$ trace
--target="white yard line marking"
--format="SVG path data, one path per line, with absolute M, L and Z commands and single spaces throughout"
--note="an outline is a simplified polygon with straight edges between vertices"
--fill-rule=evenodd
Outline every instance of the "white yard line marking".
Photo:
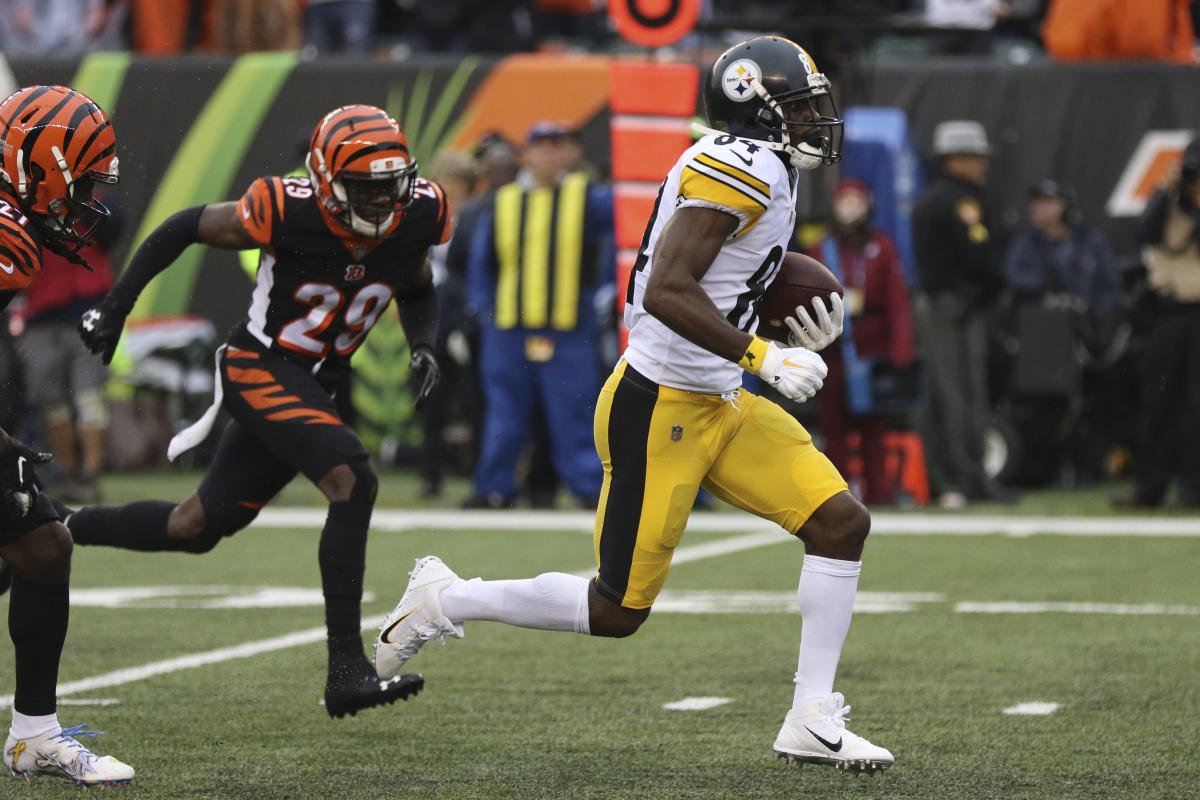
M 1095 602 L 960 602 L 955 604 L 955 611 L 961 613 L 1016 614 L 1041 613 L 1070 613 L 1093 614 L 1139 615 L 1200 615 L 1200 607 L 1184 605 L 1101 603 Z
M 1054 702 L 1044 702 L 1037 701 L 1033 702 L 1023 702 L 1008 708 L 1003 709 L 1002 713 L 1008 715 L 1047 715 L 1051 714 L 1063 706 L 1062 704 Z
M 799 613 L 799 609 L 796 592 L 679 590 L 665 590 L 657 596 L 654 606 L 654 613 L 689 613 L 702 614 L 725 613 Z M 856 594 L 853 613 L 885 613 L 914 611 L 917 603 L 942 601 L 942 595 L 934 593 L 890 593 L 861 591 Z
M 977 535 L 1000 534 L 1015 536 L 1038 534 L 1093 537 L 1200 537 L 1200 517 L 1165 517 L 1128 516 L 1106 517 L 1060 517 L 874 512 L 872 516 L 872 535 Z M 372 531 L 406 531 L 416 529 L 455 529 L 509 531 L 573 531 L 592 533 L 595 515 L 581 511 L 517 511 L 408 510 L 376 508 L 372 517 Z M 782 541 L 790 538 L 775 525 L 746 514 L 719 512 L 713 513 L 699 512 L 690 517 L 687 530 L 701 532 L 776 532 L 783 536 Z M 254 526 L 273 528 L 321 528 L 327 514 L 323 508 L 265 508 L 255 521 Z
M 57 705 L 61 706 L 65 705 L 76 706 L 106 706 L 119 704 L 120 700 L 113 698 L 58 698 Z M 11 703 L 11 695 L 0 699 L 0 709 L 8 707 Z
M 688 697 L 678 701 L 663 704 L 662 708 L 670 710 L 705 710 L 716 707 L 731 702 L 731 698 L 717 697 Z
M 319 627 L 271 638 L 150 663 L 137 667 L 116 670 L 90 678 L 58 684 L 58 696 L 64 696 L 96 689 L 121 685 L 179 671 L 322 641 L 326 635 L 325 627 Z M 678 549 L 675 556 L 690 561 L 770 544 L 789 537 L 777 530 L 769 536 L 754 534 Z M 384 614 L 363 619 L 362 630 L 377 628 L 384 620 Z M 12 695 L 2 695 L 0 705 L 11 704 Z M 585 576 L 595 575 L 595 569 L 577 574 Z
M 324 602 L 322 590 L 318 588 L 296 587 L 214 585 L 210 586 L 157 586 L 72 588 L 70 600 L 72 606 L 115 608 L 180 608 L 227 609 L 272 608 L 322 606 Z M 375 598 L 373 593 L 364 591 L 363 602 L 372 602 Z
M 136 667 L 120 669 L 85 679 L 59 684 L 57 691 L 59 697 L 98 689 L 118 686 L 182 670 L 204 666 L 321 641 L 326 638 L 326 629 L 322 627 L 309 629 L 271 638 L 149 663 Z M 385 615 L 377 615 L 363 620 L 362 630 L 379 627 Z M 0 706 L 9 705 L 13 699 L 13 695 L 2 695 L 0 699 Z

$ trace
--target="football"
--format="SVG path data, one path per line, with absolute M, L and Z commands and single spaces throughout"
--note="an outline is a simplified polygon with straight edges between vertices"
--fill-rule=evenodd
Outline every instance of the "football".
M 828 304 L 828 298 L 835 293 L 844 297 L 844 289 L 839 281 L 830 270 L 817 260 L 801 253 L 788 251 L 785 255 L 778 273 L 763 295 L 758 308 L 759 325 L 757 333 L 764 338 L 786 343 L 789 331 L 783 320 L 789 316 L 795 316 L 795 307 L 803 305 L 812 313 L 812 299 L 820 295 Z

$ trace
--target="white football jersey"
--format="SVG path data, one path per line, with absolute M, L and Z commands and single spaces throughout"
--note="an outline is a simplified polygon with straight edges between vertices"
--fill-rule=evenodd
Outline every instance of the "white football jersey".
M 720 312 L 737 328 L 752 333 L 757 329 L 757 302 L 777 273 L 794 227 L 798 173 L 788 170 L 776 153 L 750 140 L 724 135 L 706 135 L 684 152 L 665 178 L 631 278 L 624 314 L 629 336 L 625 359 L 636 370 L 658 384 L 697 392 L 722 393 L 741 386 L 743 368 L 681 337 L 644 310 L 642 303 L 648 278 L 654 268 L 656 243 L 663 229 L 678 207 L 699 206 L 726 211 L 738 219 L 738 228 L 723 245 L 700 284 Z

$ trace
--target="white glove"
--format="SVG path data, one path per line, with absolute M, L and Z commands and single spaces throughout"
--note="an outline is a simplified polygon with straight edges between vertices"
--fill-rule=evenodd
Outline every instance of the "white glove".
M 834 293 L 829 297 L 833 312 L 828 311 L 820 296 L 813 297 L 812 303 L 817 319 L 816 323 L 805 307 L 796 306 L 796 318 L 790 316 L 785 318 L 785 323 L 791 331 L 787 340 L 794 347 L 803 347 L 815 352 L 823 349 L 837 339 L 843 331 L 844 307 L 841 295 Z
M 770 342 L 762 359 L 763 363 L 756 373 L 761 378 L 769 385 L 791 400 L 801 403 L 812 397 L 822 386 L 827 373 L 827 367 L 822 358 L 816 353 L 803 347 L 781 348 L 774 342 Z

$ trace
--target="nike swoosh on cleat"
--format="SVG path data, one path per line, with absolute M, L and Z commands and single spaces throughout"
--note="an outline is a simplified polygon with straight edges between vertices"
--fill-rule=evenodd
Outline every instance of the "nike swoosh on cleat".
M 805 725 L 805 729 L 819 742 L 833 752 L 838 752 L 841 750 L 843 742 L 840 737 L 836 743 L 826 740 L 814 731 L 809 726 Z
M 380 638 L 381 642 L 385 644 L 393 644 L 388 638 L 390 634 L 398 625 L 417 611 L 422 607 L 420 605 L 398 619 L 382 632 Z

